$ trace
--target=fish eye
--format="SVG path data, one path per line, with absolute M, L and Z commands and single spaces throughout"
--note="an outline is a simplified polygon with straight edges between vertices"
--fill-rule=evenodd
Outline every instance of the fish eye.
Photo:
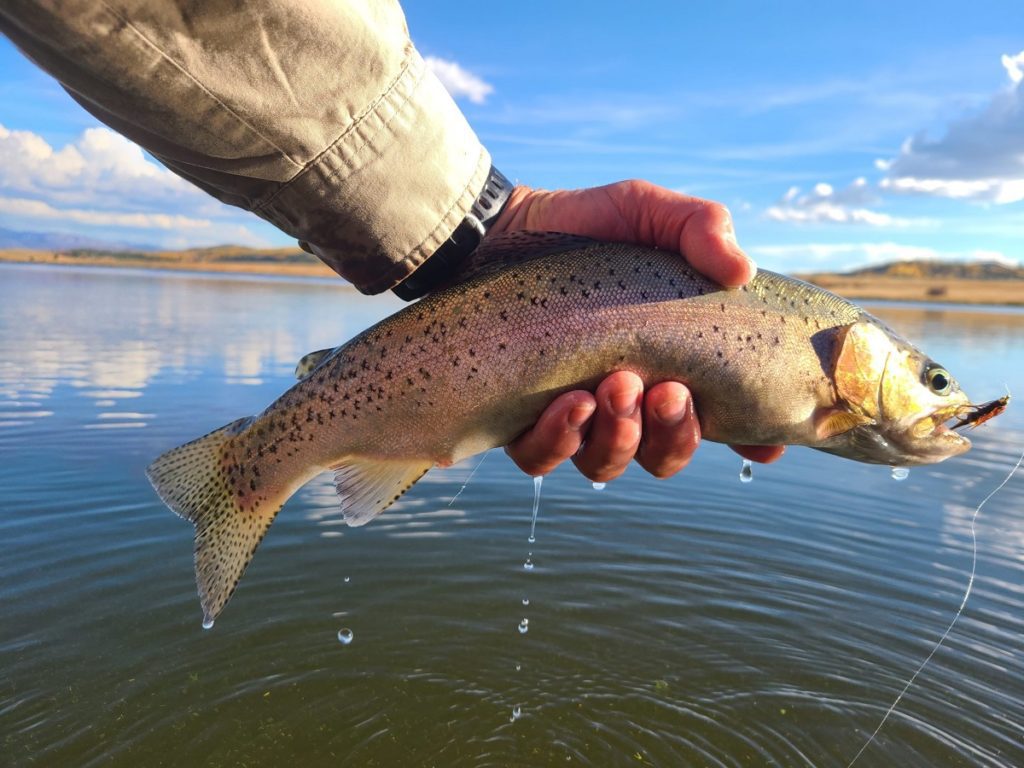
M 952 388 L 952 378 L 948 371 L 940 367 L 936 366 L 928 369 L 925 374 L 926 383 L 932 391 L 939 395 L 944 396 L 949 394 Z

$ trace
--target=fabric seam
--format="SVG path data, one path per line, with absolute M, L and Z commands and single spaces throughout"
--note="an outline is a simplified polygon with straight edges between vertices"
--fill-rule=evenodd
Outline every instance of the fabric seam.
M 470 187 L 479 172 L 481 165 L 481 160 L 485 157 L 486 151 L 482 146 L 477 161 L 476 170 L 452 204 L 442 216 L 435 228 L 414 247 L 383 277 L 368 286 L 367 291 L 371 293 L 388 290 L 399 283 L 427 260 L 423 253 L 425 244 L 433 239 L 438 240 L 437 235 L 438 231 L 447 224 L 453 212 L 470 192 Z
M 413 60 L 410 56 L 396 76 L 382 93 L 369 105 L 326 147 L 306 164 L 291 178 L 284 182 L 265 199 L 253 206 L 251 210 L 257 212 L 266 209 L 281 195 L 320 165 L 326 157 L 330 156 L 352 133 L 356 133 L 368 117 L 377 113 L 378 108 L 390 98 L 411 69 Z M 368 136 L 360 136 L 361 140 L 350 147 L 353 155 L 357 154 L 369 141 L 374 136 L 388 127 L 412 99 L 422 79 L 422 76 L 411 85 L 408 95 L 399 104 L 395 105 L 394 113 L 386 120 L 382 120 L 383 125 Z M 325 177 L 324 182 L 333 178 L 348 165 L 343 161 Z

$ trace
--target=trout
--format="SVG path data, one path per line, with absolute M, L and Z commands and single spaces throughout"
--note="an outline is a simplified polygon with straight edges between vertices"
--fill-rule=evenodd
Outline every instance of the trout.
M 519 234 L 498 238 L 478 260 L 486 264 L 465 280 L 403 309 L 338 347 L 308 355 L 299 366 L 300 381 L 259 414 L 243 418 L 159 456 L 146 473 L 165 504 L 195 525 L 194 569 L 206 627 L 220 614 L 278 511 L 301 486 L 323 471 L 333 471 L 342 514 L 349 525 L 364 525 L 395 502 L 434 465 L 445 466 L 510 441 L 527 429 L 556 396 L 572 389 L 593 389 L 609 372 L 632 370 L 648 385 L 671 379 L 685 383 L 692 393 L 704 440 L 751 445 L 804 445 L 858 461 L 903 466 L 935 463 L 968 450 L 971 442 L 945 425 L 955 417 L 966 425 L 992 415 L 992 407 L 972 405 L 950 373 L 873 317 L 845 299 L 803 282 L 763 270 L 743 288 L 728 290 L 701 276 L 674 253 L 553 234 Z

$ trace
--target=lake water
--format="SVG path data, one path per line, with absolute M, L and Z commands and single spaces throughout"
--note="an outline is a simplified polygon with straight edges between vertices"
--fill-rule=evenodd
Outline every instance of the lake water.
M 527 543 L 534 486 L 499 450 L 491 453 L 455 501 L 475 462 L 431 472 L 405 499 L 368 527 L 347 530 L 340 522 L 329 476 L 312 482 L 284 507 L 217 628 L 203 632 L 192 572 L 192 528 L 162 506 L 143 475 L 145 466 L 162 451 L 266 405 L 290 385 L 294 363 L 307 351 L 338 344 L 400 305 L 394 299 L 369 299 L 329 282 L 247 279 L 174 274 L 4 266 L 0 276 L 0 764 L 14 766 L 519 766 L 846 766 L 950 621 L 963 596 L 972 561 L 970 522 L 976 506 L 1006 475 L 1024 448 L 1024 410 L 1020 405 L 975 432 L 975 448 L 967 455 L 893 481 L 887 468 L 861 465 L 805 449 L 791 449 L 776 466 L 755 466 L 753 483 L 739 482 L 740 458 L 723 447 L 706 443 L 686 473 L 658 482 L 635 467 L 600 492 L 567 467 L 545 479 L 535 544 Z M 962 618 L 857 766 L 1024 766 L 1024 469 L 977 516 L 977 580 Z M 1024 390 L 1024 311 L 889 306 L 878 313 L 946 365 L 977 400 Z

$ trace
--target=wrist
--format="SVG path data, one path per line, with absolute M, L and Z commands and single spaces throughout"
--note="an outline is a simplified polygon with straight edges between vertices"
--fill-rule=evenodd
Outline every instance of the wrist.
M 489 237 L 501 234 L 505 232 L 526 229 L 531 209 L 539 194 L 544 194 L 542 190 L 537 190 L 522 185 L 518 185 L 513 188 L 508 200 L 503 209 L 488 232 Z
M 483 188 L 463 220 L 434 253 L 400 284 L 392 289 L 394 293 L 406 301 L 420 298 L 446 282 L 455 274 L 500 218 L 514 191 L 513 183 L 492 166 Z

